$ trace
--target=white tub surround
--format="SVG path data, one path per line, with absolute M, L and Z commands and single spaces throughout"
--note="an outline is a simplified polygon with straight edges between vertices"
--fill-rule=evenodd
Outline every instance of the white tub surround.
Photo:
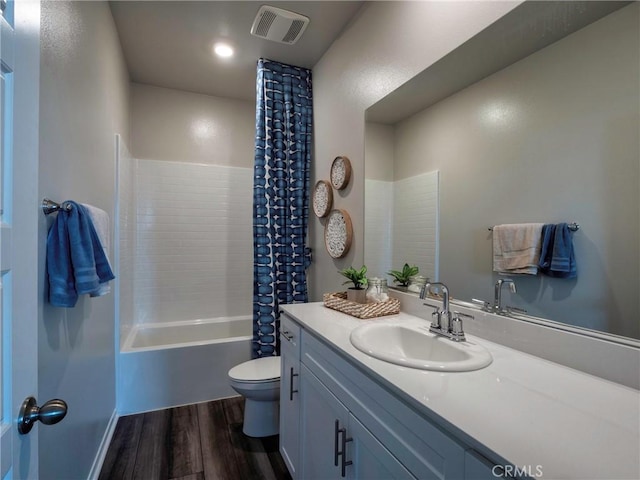
M 376 386 L 427 421 L 446 431 L 447 442 L 453 442 L 464 461 L 464 476 L 471 478 L 474 450 L 496 465 L 512 464 L 529 472 L 532 477 L 555 479 L 640 479 L 640 393 L 636 390 L 470 335 L 469 339 L 486 347 L 493 357 L 493 362 L 484 369 L 470 372 L 444 373 L 406 368 L 375 359 L 357 350 L 349 341 L 351 331 L 364 323 L 373 322 L 424 324 L 425 320 L 406 313 L 374 320 L 360 320 L 326 308 L 320 303 L 283 306 L 283 310 L 302 327 L 303 367 L 305 362 L 304 338 L 311 338 L 308 344 L 325 350 L 324 355 L 334 355 L 348 369 L 360 372 Z M 455 469 L 461 469 L 459 463 L 454 462 L 443 478 L 452 477 Z M 491 478 L 490 468 L 485 468 L 486 478 Z M 324 366 L 328 371 L 339 363 Z M 373 390 L 359 384 L 364 392 Z M 302 368 L 301 375 L 308 374 L 308 369 Z M 433 434 L 424 430 L 424 437 Z M 421 431 L 413 431 L 418 438 Z M 405 467 L 411 469 L 409 464 L 403 461 Z
M 246 274 L 253 270 L 252 219 L 252 169 L 223 166 L 151 160 L 137 160 L 136 184 L 137 226 L 135 278 L 136 300 L 136 323 L 169 322 L 216 316 L 236 316 L 251 314 L 252 290 Z
M 220 343 L 241 340 L 245 340 L 252 335 L 252 318 L 245 316 L 231 317 L 188 321 L 166 322 L 136 325 L 128 337 L 123 348 L 123 352 L 142 351 Z
M 118 411 L 120 415 L 124 415 L 229 397 L 237 395 L 229 384 L 227 373 L 232 367 L 250 359 L 252 334 L 251 318 L 247 316 L 178 322 L 168 322 L 137 325 L 131 331 L 120 354 Z

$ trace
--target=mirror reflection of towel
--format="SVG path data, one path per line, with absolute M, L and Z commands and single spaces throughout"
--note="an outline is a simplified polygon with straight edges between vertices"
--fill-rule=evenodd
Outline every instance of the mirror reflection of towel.
M 541 273 L 550 276 L 560 278 L 577 278 L 577 268 L 571 233 L 566 223 L 561 223 L 556 225 L 550 224 L 544 225 L 542 233 L 542 246 L 539 265 Z
M 538 271 L 538 265 L 540 257 L 542 232 L 543 223 L 527 223 L 523 224 L 511 224 L 497 225 L 493 227 L 493 270 L 499 273 L 512 274 L 525 274 L 536 275 Z

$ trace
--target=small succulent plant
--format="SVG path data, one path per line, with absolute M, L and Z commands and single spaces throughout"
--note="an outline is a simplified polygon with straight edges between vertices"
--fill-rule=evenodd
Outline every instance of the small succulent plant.
M 343 282 L 343 285 L 350 283 L 353 283 L 354 287 L 351 288 L 360 290 L 367 283 L 366 276 L 367 268 L 364 264 L 360 270 L 354 269 L 353 266 L 337 271 L 349 280 Z
M 419 273 L 419 268 L 416 266 L 410 266 L 406 262 L 403 267 L 402 271 L 394 270 L 387 272 L 387 274 L 393 277 L 393 282 L 398 284 L 400 286 L 408 286 L 411 277 Z

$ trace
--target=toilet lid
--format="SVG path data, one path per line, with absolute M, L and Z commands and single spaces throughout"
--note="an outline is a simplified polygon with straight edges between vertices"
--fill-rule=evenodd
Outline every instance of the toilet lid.
M 230 378 L 240 381 L 264 381 L 280 378 L 280 372 L 281 358 L 278 356 L 272 356 L 270 357 L 264 357 L 248 361 L 238 365 L 230 369 L 228 374 Z

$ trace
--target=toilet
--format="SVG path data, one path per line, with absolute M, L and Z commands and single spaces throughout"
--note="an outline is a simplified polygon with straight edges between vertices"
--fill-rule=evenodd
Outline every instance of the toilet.
M 248 361 L 231 368 L 228 373 L 231 387 L 245 398 L 243 433 L 250 437 L 263 437 L 279 434 L 279 403 L 281 359 L 278 355 L 269 357 L 263 357 Z

